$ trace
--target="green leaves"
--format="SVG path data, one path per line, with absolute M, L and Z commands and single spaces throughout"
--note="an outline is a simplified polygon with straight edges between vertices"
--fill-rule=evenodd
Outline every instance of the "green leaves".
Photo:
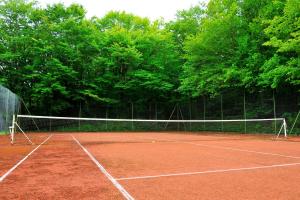
M 97 25 L 101 31 L 104 31 L 112 29 L 114 27 L 121 28 L 125 29 L 129 31 L 134 31 L 139 30 L 146 31 L 149 27 L 150 29 L 150 23 L 149 19 L 136 16 L 132 14 L 128 14 L 124 12 L 119 12 L 111 11 L 106 14 L 102 19 L 99 19 L 95 20 Z
M 299 16 L 300 14 L 299 3 L 294 0 L 287 1 L 285 4 L 280 1 L 264 1 L 246 0 L 237 2 L 231 1 L 226 1 L 212 0 L 209 3 L 201 20 L 201 25 L 196 33 L 185 39 L 184 44 L 186 63 L 181 78 L 181 82 L 180 91 L 186 93 L 188 90 L 193 96 L 208 95 L 206 94 L 214 95 L 227 88 L 246 88 L 250 91 L 254 91 L 258 88 L 262 87 L 267 88 L 279 88 L 283 85 L 289 84 L 292 85 L 299 83 L 299 47 L 300 43 L 299 38 Z M 285 15 L 281 15 L 282 11 Z
M 185 70 L 188 70 L 187 73 L 183 73 L 184 76 L 182 80 L 183 84 L 180 88 L 185 91 L 184 87 L 190 87 L 185 83 L 196 85 L 193 95 L 209 94 L 214 95 L 230 85 L 235 87 L 237 78 L 230 77 L 230 74 L 236 71 L 232 66 L 236 66 L 237 57 L 245 53 L 248 45 L 248 39 L 247 35 L 243 35 L 241 19 L 237 15 L 237 4 L 227 1 L 222 2 L 220 1 L 211 1 L 208 5 L 208 9 L 205 11 L 207 16 L 202 18 L 202 24 L 196 35 L 190 37 L 184 42 L 185 57 L 187 60 Z M 233 84 L 228 83 L 229 81 L 235 79 Z M 197 75 L 190 75 L 191 71 Z M 189 68 L 194 68 L 194 70 L 190 70 Z M 192 78 L 189 81 L 184 80 Z M 190 82 L 197 81 L 194 83 Z
M 271 39 L 263 44 L 265 45 L 270 46 L 277 48 L 277 52 L 285 52 L 294 51 L 300 54 L 300 29 L 299 31 L 300 23 L 300 6 L 298 0 L 288 0 L 284 8 L 284 16 L 275 16 L 272 20 L 268 21 L 268 26 L 265 30 L 266 35 Z
M 284 14 L 280 16 L 276 16 L 271 20 L 268 21 L 268 27 L 266 27 L 265 32 L 269 40 L 264 43 L 265 46 L 269 46 L 275 48 L 276 54 L 268 60 L 267 60 L 262 68 L 261 81 L 262 82 L 269 85 L 273 88 L 278 88 L 280 84 L 284 84 L 299 85 L 300 73 L 300 30 L 300 5 L 298 1 L 294 0 L 288 0 L 285 5 L 283 12 Z
M 122 12 L 110 12 L 102 18 L 86 19 L 83 6 L 73 4 L 67 7 L 62 4 L 54 4 L 45 8 L 39 8 L 36 4 L 23 0 L 5 0 L 0 5 L 0 83 L 6 84 L 20 95 L 29 106 L 31 110 L 46 114 L 62 113 L 69 109 L 77 109 L 76 105 L 82 104 L 107 106 L 114 105 L 122 106 L 135 101 L 143 105 L 150 102 L 178 102 L 191 97 L 206 96 L 214 96 L 228 90 L 247 90 L 252 92 L 264 89 L 284 89 L 284 87 L 299 87 L 300 81 L 300 7 L 298 0 L 277 1 L 261 0 L 244 0 L 240 1 L 222 0 L 211 0 L 207 5 L 201 4 L 178 12 L 175 20 L 168 23 L 158 20 L 152 23 L 149 19 Z

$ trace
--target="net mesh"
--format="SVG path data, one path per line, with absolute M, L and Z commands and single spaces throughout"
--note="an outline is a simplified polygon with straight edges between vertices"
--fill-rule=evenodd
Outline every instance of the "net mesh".
M 9 127 L 12 125 L 13 115 L 18 113 L 20 105 L 19 97 L 8 89 L 0 85 L 0 132 L 3 133 L 8 133 L 9 131 Z
M 234 119 L 230 120 L 154 120 L 132 119 L 116 119 L 94 118 L 80 118 L 40 116 L 18 115 L 17 121 L 20 127 L 26 132 L 100 132 L 166 132 L 170 131 L 183 132 L 223 132 L 257 134 L 261 133 L 270 134 L 278 134 L 278 127 L 283 126 L 284 118 L 268 119 L 256 119 L 238 120 Z M 284 135 L 284 126 L 281 131 Z M 275 129 L 277 126 L 277 132 Z

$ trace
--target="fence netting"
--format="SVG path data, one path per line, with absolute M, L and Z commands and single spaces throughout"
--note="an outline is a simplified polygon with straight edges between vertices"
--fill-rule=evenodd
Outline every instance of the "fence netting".
M 12 125 L 13 115 L 18 113 L 20 106 L 20 102 L 18 96 L 12 92 L 7 88 L 4 87 L 0 85 L 0 132 L 3 133 L 9 133 L 9 126 L 11 126 Z

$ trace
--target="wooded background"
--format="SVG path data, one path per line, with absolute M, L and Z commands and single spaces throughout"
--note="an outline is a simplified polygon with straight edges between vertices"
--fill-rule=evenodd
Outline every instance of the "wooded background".
M 19 95 L 32 114 L 41 115 L 122 118 L 169 119 L 175 107 L 173 118 L 198 119 L 266 118 L 286 117 L 290 126 L 294 121 L 299 110 L 300 68 L 300 0 L 212 0 L 206 5 L 200 4 L 189 9 L 179 11 L 173 21 L 165 22 L 161 19 L 154 21 L 124 12 L 110 12 L 102 18 L 86 18 L 84 8 L 76 4 L 66 7 L 60 3 L 43 8 L 34 2 L 22 0 L 1 0 L 0 5 L 0 83 Z M 299 131 L 300 123 L 297 124 L 295 132 Z M 23 108 L 22 113 L 28 113 Z

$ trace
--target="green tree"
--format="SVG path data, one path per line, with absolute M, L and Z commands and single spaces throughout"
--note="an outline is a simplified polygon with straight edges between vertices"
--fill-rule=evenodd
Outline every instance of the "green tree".
M 275 52 L 273 56 L 265 62 L 261 69 L 262 70 L 260 84 L 267 85 L 273 88 L 277 88 L 281 85 L 289 84 L 294 86 L 300 85 L 300 29 L 300 3 L 296 0 L 288 0 L 285 5 L 282 16 L 276 16 L 272 19 L 267 21 L 268 26 L 265 30 L 266 36 L 267 34 L 269 40 L 264 43 L 265 46 L 269 46 L 274 48 Z

